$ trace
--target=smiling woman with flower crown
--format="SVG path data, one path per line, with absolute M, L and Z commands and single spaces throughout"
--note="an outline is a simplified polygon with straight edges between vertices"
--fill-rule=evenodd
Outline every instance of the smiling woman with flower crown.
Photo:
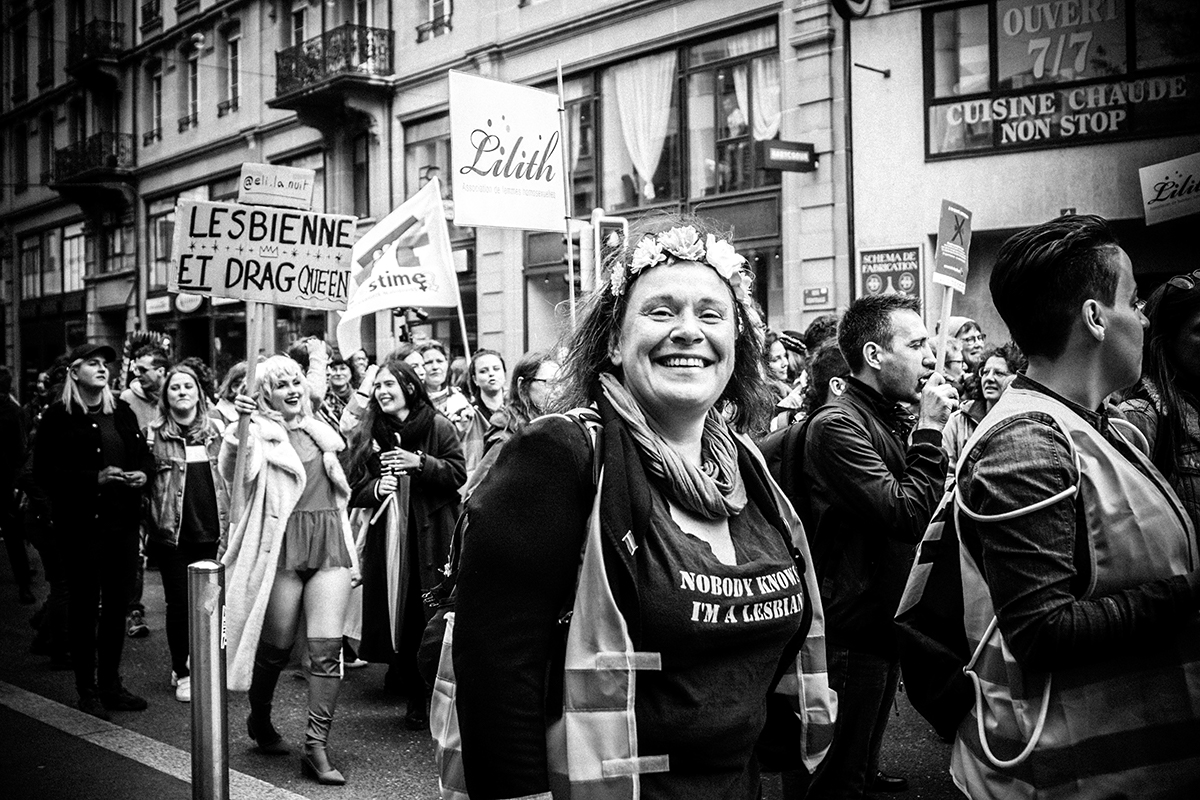
M 463 758 L 442 758 L 443 785 L 457 784 L 475 800 L 557 796 L 586 791 L 589 797 L 757 798 L 759 768 L 755 753 L 771 705 L 784 713 L 798 733 L 792 751 L 811 771 L 828 747 L 835 701 L 823 674 L 823 615 L 802 529 L 745 433 L 760 425 L 771 404 L 760 365 L 763 345 L 745 261 L 724 238 L 694 219 L 646 222 L 608 266 L 609 278 L 594 294 L 569 345 L 560 400 L 563 408 L 591 408 L 536 419 L 507 443 L 492 472 L 467 503 L 452 650 Z

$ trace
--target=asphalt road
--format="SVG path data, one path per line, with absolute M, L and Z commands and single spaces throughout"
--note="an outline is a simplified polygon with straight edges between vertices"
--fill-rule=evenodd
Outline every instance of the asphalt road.
M 114 726 L 92 723 L 72 711 L 77 698 L 71 671 L 51 671 L 46 658 L 28 653 L 33 631 L 28 622 L 37 606 L 20 606 L 6 555 L 0 555 L 0 720 L 0 796 L 10 800 L 185 800 L 190 797 L 190 706 L 177 702 L 169 685 L 170 667 L 163 625 L 163 595 L 158 573 L 147 571 L 144 600 L 152 633 L 145 639 L 126 639 L 122 671 L 126 687 L 149 700 L 149 710 L 114 714 Z M 243 727 L 248 705 L 242 692 L 229 696 L 230 767 L 235 773 L 232 797 L 267 797 L 271 786 L 283 790 L 275 796 L 349 800 L 433 800 L 438 796 L 432 742 L 427 733 L 408 732 L 402 723 L 406 700 L 383 691 L 383 665 L 347 671 L 330 742 L 332 758 L 348 779 L 345 787 L 322 787 L 300 776 L 298 756 L 268 758 L 252 751 Z M 909 778 L 910 790 L 891 796 L 905 800 L 960 800 L 946 772 L 950 750 L 901 697 L 889 728 L 883 757 L 886 770 Z M 287 741 L 299 748 L 305 720 L 306 684 L 289 670 L 281 679 L 275 702 L 275 723 Z M 778 776 L 765 778 L 764 800 L 781 798 Z M 41 601 L 47 590 L 39 575 L 33 589 Z

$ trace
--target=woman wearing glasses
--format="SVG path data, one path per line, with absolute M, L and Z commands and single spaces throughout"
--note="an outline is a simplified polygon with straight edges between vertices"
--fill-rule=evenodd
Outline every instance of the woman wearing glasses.
M 1151 323 L 1144 344 L 1142 377 L 1120 408 L 1147 438 L 1154 463 L 1172 484 L 1196 526 L 1200 531 L 1200 268 L 1191 273 L 1175 276 L 1158 288 L 1146 302 L 1145 313 Z

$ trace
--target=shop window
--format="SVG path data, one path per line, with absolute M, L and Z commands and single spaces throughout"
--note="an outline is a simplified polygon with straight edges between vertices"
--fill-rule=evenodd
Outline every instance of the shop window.
M 774 28 L 763 28 L 690 48 L 688 62 L 703 66 L 687 76 L 687 95 L 689 186 L 691 196 L 698 197 L 780 183 L 779 171 L 757 169 L 753 142 L 778 139 L 782 115 L 779 62 Z M 742 56 L 740 61 L 726 61 L 715 67 L 708 66 L 719 57 Z M 763 54 L 756 57 L 748 55 L 756 51 Z
M 150 277 L 150 289 L 164 289 L 167 285 L 172 254 L 174 230 L 174 198 L 152 203 L 148 219 L 149 245 L 149 253 L 151 266 Z
M 42 296 L 41 272 L 42 244 L 40 235 L 24 236 L 20 241 L 20 258 L 21 292 L 23 298 L 36 298 Z
M 63 292 L 83 291 L 84 281 L 86 253 L 85 236 L 82 222 L 72 225 L 68 225 L 63 230 L 62 252 L 63 256 Z
M 1200 61 L 1200 41 L 1193 33 L 1200 21 L 1200 6 L 1189 0 L 1132 3 L 1127 0 L 1075 3 L 1029 3 L 1022 0 L 993 0 L 963 7 L 924 10 L 927 158 L 933 159 L 989 151 L 1027 150 L 1125 139 L 1170 136 L 1200 131 L 1200 103 L 1195 102 Z
M 681 163 L 676 89 L 678 72 L 676 51 L 651 55 L 618 65 L 604 72 L 601 83 L 603 109 L 602 144 L 604 171 L 603 200 L 608 210 L 626 209 L 678 200 L 681 195 Z
M 60 229 L 46 231 L 42 236 L 42 254 L 41 258 L 42 276 L 42 291 L 45 296 L 60 295 L 63 291 L 63 272 Z
M 132 224 L 122 224 L 105 230 L 106 246 L 105 258 L 102 264 L 102 271 L 109 273 L 118 272 L 133 269 L 136 265 L 136 255 L 134 251 L 134 244 L 135 232 Z

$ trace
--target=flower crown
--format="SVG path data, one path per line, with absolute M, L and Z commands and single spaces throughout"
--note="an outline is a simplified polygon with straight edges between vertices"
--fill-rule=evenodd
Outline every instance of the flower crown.
M 672 227 L 664 232 L 644 235 L 637 244 L 627 267 L 623 260 L 612 265 L 610 279 L 610 291 L 616 298 L 625 293 L 630 281 L 640 272 L 661 264 L 668 266 L 683 261 L 702 263 L 714 269 L 730 287 L 737 301 L 748 307 L 753 275 L 748 271 L 746 259 L 736 253 L 731 243 L 709 234 L 703 242 L 694 226 Z

